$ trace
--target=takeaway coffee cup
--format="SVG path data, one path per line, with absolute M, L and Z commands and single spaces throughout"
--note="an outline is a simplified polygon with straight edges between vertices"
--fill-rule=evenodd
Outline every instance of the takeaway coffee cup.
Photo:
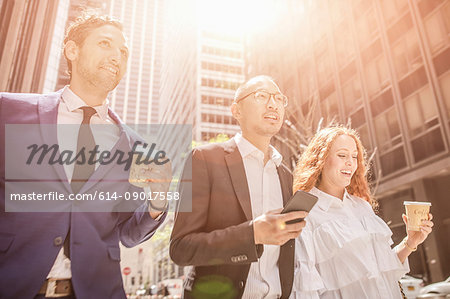
M 420 231 L 420 227 L 422 220 L 428 220 L 431 203 L 429 202 L 428 202 L 405 201 L 404 203 L 406 211 L 407 218 L 408 220 L 407 225 L 408 223 L 408 230 L 416 231 Z

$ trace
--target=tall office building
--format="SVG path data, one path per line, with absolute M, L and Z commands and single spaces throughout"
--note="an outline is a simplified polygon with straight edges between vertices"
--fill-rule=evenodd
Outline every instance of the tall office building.
M 215 31 L 211 28 L 203 28 L 200 23 L 199 1 L 167 1 L 167 30 L 165 34 L 161 80 L 160 107 L 161 114 L 160 123 L 165 124 L 181 124 L 192 127 L 192 140 L 199 142 L 206 142 L 220 134 L 234 135 L 239 129 L 235 121 L 231 116 L 230 107 L 235 91 L 244 80 L 243 70 L 244 62 L 242 36 L 225 34 Z M 175 265 L 170 259 L 168 252 L 168 243 L 159 244 L 155 252 L 158 265 L 158 279 L 163 280 L 184 277 L 184 269 Z M 165 136 L 164 140 L 166 144 L 165 148 L 179 149 L 186 140 L 185 132 L 178 130 Z M 184 164 L 173 163 L 175 178 L 179 177 Z M 171 213 L 168 226 L 174 225 Z
M 0 1 L 0 91 L 17 92 L 28 92 L 39 93 L 52 91 L 55 89 L 62 41 L 64 34 L 64 26 L 67 17 L 69 4 L 69 0 L 55 1 L 47 0 L 41 1 L 19 0 L 17 1 Z
M 111 94 L 111 104 L 113 108 L 123 121 L 129 124 L 145 124 L 158 123 L 159 119 L 159 95 L 161 66 L 162 44 L 162 40 L 164 32 L 164 25 L 165 1 L 159 0 L 135 0 L 131 1 L 121 0 L 111 0 L 110 9 L 110 14 L 116 17 L 122 21 L 124 25 L 124 31 L 127 37 L 127 41 L 130 52 L 128 62 L 127 73 L 115 90 Z
M 241 36 L 221 33 L 209 28 L 202 28 L 199 23 L 198 12 L 196 8 L 196 1 L 185 1 L 190 4 L 180 9 L 178 1 L 177 7 L 171 16 L 170 26 L 164 62 L 161 86 L 161 123 L 193 124 L 193 140 L 198 141 L 207 141 L 221 134 L 234 135 L 239 129 L 236 122 L 231 116 L 230 107 L 235 91 L 244 80 L 243 69 L 244 64 L 243 55 L 243 40 Z
M 450 172 L 450 0 L 332 0 L 300 1 L 286 0 L 280 8 L 284 12 L 277 25 L 267 29 L 264 33 L 248 37 L 247 71 L 251 74 L 267 71 L 272 74 L 289 97 L 288 120 L 301 128 L 308 113 L 313 113 L 312 129 L 316 126 L 321 116 L 328 120 L 333 118 L 344 124 L 349 118 L 353 127 L 359 131 L 363 143 L 370 154 L 376 150 L 371 179 L 379 184 L 376 193 L 380 206 L 380 214 L 392 229 L 394 242 L 398 243 L 405 235 L 405 227 L 402 221 L 403 200 L 431 201 L 435 225 L 433 232 L 419 250 L 410 256 L 411 273 L 424 275 L 428 281 L 438 281 L 450 276 L 450 218 L 449 214 Z M 296 134 L 295 129 L 285 127 L 282 134 L 292 140 Z M 294 156 L 293 152 L 285 148 L 285 156 Z
M 243 48 L 242 37 L 238 35 L 224 35 L 216 32 L 202 29 L 199 38 L 200 46 L 198 60 L 200 85 L 198 89 L 198 97 L 199 101 L 196 111 L 196 116 L 199 121 L 197 126 L 193 128 L 195 140 L 207 141 L 215 137 L 219 134 L 226 134 L 232 137 L 239 129 L 236 120 L 232 117 L 230 109 L 231 104 L 234 98 L 234 93 L 245 78 L 243 74 Z

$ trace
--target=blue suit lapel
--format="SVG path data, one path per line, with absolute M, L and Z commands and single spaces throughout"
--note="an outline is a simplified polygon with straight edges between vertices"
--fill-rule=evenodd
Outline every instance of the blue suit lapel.
M 62 90 L 45 95 L 41 95 L 38 101 L 38 109 L 40 130 L 43 142 L 50 146 L 54 144 L 58 144 L 57 137 L 57 120 L 58 108 L 60 101 Z M 64 186 L 68 192 L 71 192 L 71 188 L 69 183 L 63 166 L 58 163 L 56 163 L 52 166 L 59 180 Z

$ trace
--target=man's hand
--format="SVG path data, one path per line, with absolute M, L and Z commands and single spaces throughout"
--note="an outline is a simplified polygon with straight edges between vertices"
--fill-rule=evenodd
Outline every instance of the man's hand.
M 130 183 L 136 186 L 143 188 L 147 194 L 150 188 L 152 193 L 147 195 L 148 199 L 151 201 L 148 208 L 151 217 L 155 219 L 164 211 L 167 206 L 167 192 L 169 189 L 172 178 L 172 168 L 171 163 L 169 160 L 166 164 L 158 165 L 152 163 L 148 165 L 143 164 L 137 165 L 133 165 L 130 176 Z
M 153 163 L 146 165 L 143 164 L 139 166 L 138 176 L 141 181 L 142 179 L 141 187 L 145 188 L 149 186 L 152 192 L 157 192 L 167 193 L 172 179 L 172 169 L 171 162 L 169 161 L 162 165 L 157 165 Z
M 298 237 L 305 226 L 307 222 L 303 221 L 298 223 L 286 224 L 288 221 L 301 218 L 305 218 L 308 214 L 307 212 L 301 211 L 290 212 L 285 214 L 280 214 L 283 209 L 276 209 L 268 212 L 256 218 L 253 222 L 255 244 L 278 245 L 283 245 L 289 240 Z

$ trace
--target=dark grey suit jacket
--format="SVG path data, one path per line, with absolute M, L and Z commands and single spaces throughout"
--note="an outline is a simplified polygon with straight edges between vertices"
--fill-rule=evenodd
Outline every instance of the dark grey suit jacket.
M 190 265 L 194 266 L 185 282 L 184 291 L 185 298 L 241 298 L 244 290 L 251 262 L 256 262 L 263 252 L 263 245 L 255 246 L 252 219 L 252 211 L 248 185 L 242 158 L 234 140 L 232 139 L 224 143 L 207 145 L 194 149 L 191 158 L 192 163 L 187 162 L 183 175 L 180 191 L 181 200 L 179 210 L 176 216 L 170 244 L 170 256 L 176 264 L 185 266 Z M 294 240 L 292 239 L 282 246 L 278 263 L 282 290 L 282 298 L 288 298 L 292 288 L 294 265 Z M 277 168 L 282 190 L 284 205 L 292 195 L 292 176 L 290 172 L 284 165 Z M 182 212 L 189 208 L 192 198 L 192 212 Z

